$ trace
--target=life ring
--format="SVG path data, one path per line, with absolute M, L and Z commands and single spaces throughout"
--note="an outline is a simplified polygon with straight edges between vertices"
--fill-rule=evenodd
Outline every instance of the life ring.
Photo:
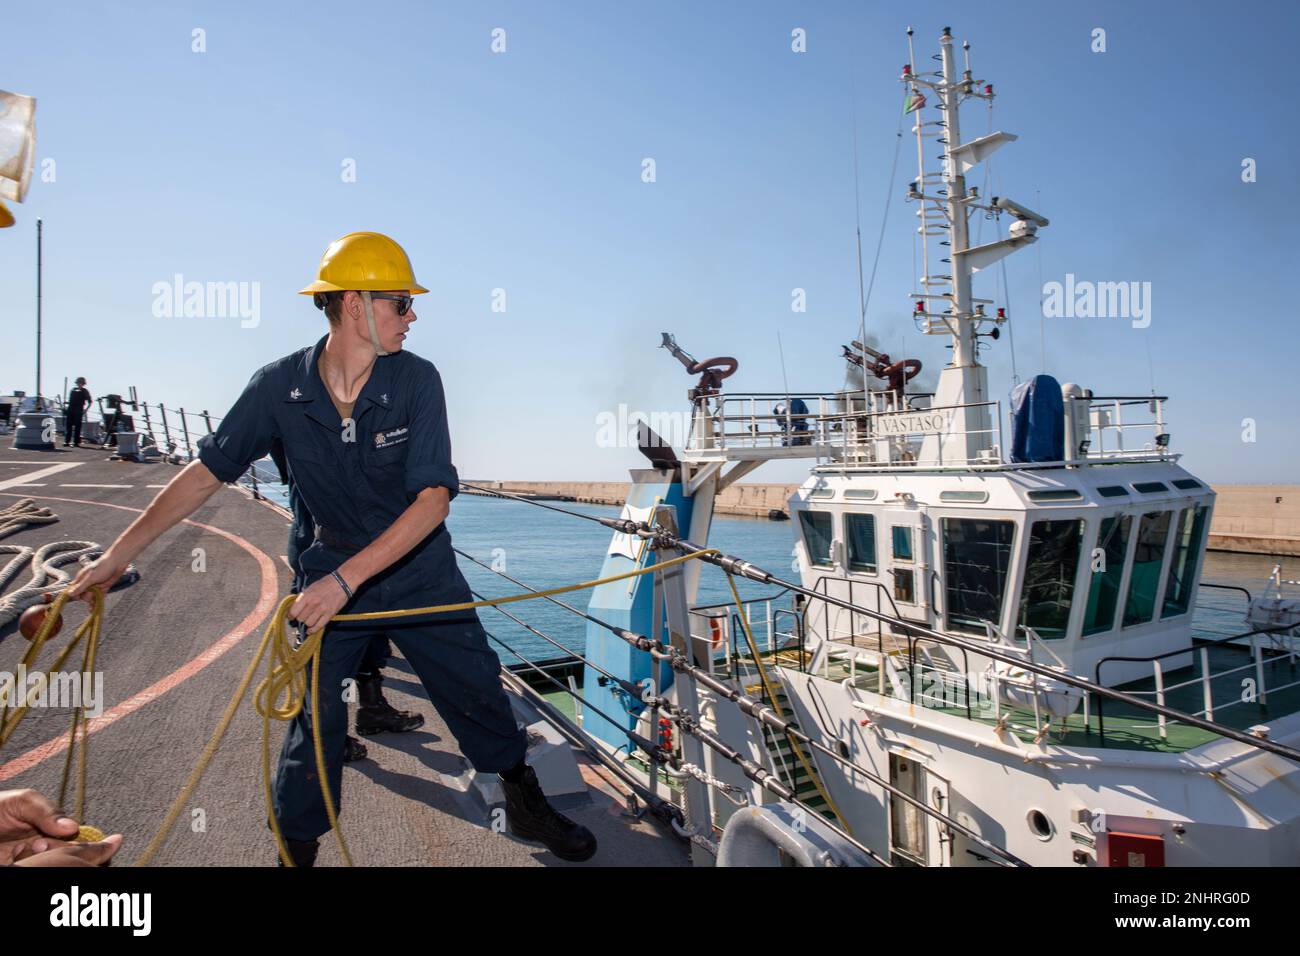
M 720 619 L 715 616 L 710 619 L 710 645 L 713 650 L 721 650 L 725 642 L 725 637 Z

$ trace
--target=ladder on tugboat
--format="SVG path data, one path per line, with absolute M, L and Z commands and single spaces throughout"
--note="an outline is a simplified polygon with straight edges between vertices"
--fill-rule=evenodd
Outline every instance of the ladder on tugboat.
M 800 801 L 831 822 L 839 822 L 836 813 L 823 796 L 819 785 L 820 781 L 809 774 L 809 769 L 796 755 L 788 736 L 782 735 L 778 736 L 774 730 L 763 724 L 764 741 L 769 757 L 769 763 L 781 782 L 792 789 Z M 785 688 L 778 681 L 769 677 L 776 699 L 776 709 L 784 716 L 794 716 Z M 761 681 L 745 687 L 745 693 L 761 698 L 764 694 L 764 686 Z M 799 730 L 797 722 L 791 718 L 790 725 Z M 816 773 L 815 766 L 809 761 L 812 772 Z

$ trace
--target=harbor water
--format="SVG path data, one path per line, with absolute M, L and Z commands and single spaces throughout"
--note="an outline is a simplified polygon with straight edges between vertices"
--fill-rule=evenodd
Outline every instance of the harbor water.
M 462 493 L 453 504 L 447 523 L 457 550 L 538 590 L 591 579 L 599 574 L 612 533 L 603 526 L 521 502 Z M 792 522 L 716 515 L 710 536 L 710 546 L 741 556 L 787 580 L 797 580 L 794 552 L 794 527 Z M 504 664 L 515 663 L 522 657 L 538 662 L 564 655 L 565 651 L 517 624 L 499 610 L 487 608 L 478 612 Z M 570 650 L 581 652 L 585 644 L 585 624 L 579 617 L 542 599 L 508 606 L 506 610 Z M 1203 582 L 1232 585 L 1260 594 L 1275 561 L 1267 555 L 1207 552 Z M 1240 633 L 1246 598 L 1239 592 L 1202 588 L 1195 620 L 1199 629 L 1217 634 Z M 520 592 L 518 587 L 464 557 L 457 558 L 471 588 L 481 597 L 496 597 Z M 720 603 L 731 599 L 726 577 L 718 568 L 704 567 L 696 604 Z M 619 507 L 561 503 L 569 511 L 616 518 Z M 739 579 L 737 585 L 744 599 L 774 594 L 778 589 Z M 560 598 L 584 611 L 591 593 L 584 591 Z M 1282 559 L 1284 578 L 1300 576 L 1300 559 Z M 261 486 L 269 498 L 288 505 L 280 485 Z M 786 595 L 779 606 L 790 605 Z

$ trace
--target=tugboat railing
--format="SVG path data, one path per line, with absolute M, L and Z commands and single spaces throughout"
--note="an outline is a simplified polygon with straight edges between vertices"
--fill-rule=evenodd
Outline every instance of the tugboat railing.
M 832 582 L 847 585 L 849 594 L 848 603 L 857 607 L 864 606 L 854 599 L 858 589 L 861 588 L 875 592 L 875 610 L 881 613 L 887 613 L 894 618 L 901 618 L 896 604 L 886 585 L 880 582 L 865 581 L 832 574 L 821 574 L 813 584 L 813 592 L 829 596 Z M 839 629 L 832 627 L 830 621 L 830 604 L 822 601 L 822 637 L 827 640 L 837 640 L 833 635 Z M 857 647 L 857 616 L 861 611 L 849 610 L 850 617 L 848 634 L 850 646 Z M 878 628 L 875 634 L 879 651 L 883 653 L 882 631 Z M 886 600 L 889 606 L 888 613 L 883 610 Z
M 912 468 L 928 470 L 1009 469 L 1079 466 L 1113 462 L 1172 461 L 1179 457 L 1170 451 L 1165 421 L 1165 396 L 1092 396 L 1068 399 L 1067 415 L 1079 406 L 1084 418 L 1076 447 L 1067 449 L 1065 457 L 1055 462 L 1012 463 L 1004 460 L 1004 410 L 1000 401 L 916 407 L 910 404 L 928 396 L 907 395 L 901 408 L 889 392 L 821 393 L 721 393 L 702 397 L 697 412 L 697 427 L 702 409 L 703 427 L 694 428 L 686 446 L 686 455 L 699 458 L 721 455 L 805 447 L 826 466 L 870 470 Z M 944 448 L 956 444 L 968 447 L 962 436 L 986 436 L 987 449 L 973 457 Z M 962 422 L 987 416 L 988 428 L 962 427 Z M 928 437 L 936 452 L 926 458 L 919 457 Z M 809 409 L 797 414 L 790 409 L 797 398 Z M 1145 407 L 1151 414 L 1134 418 L 1133 410 Z
M 1085 458 L 1107 459 L 1130 457 L 1136 450 L 1140 455 L 1167 448 L 1169 439 L 1165 424 L 1164 406 L 1168 396 L 1093 396 L 1069 399 L 1071 405 L 1084 404 L 1088 417 L 1089 445 Z M 1125 449 L 1125 435 L 1134 431 L 1139 432 L 1151 431 L 1151 439 L 1140 449 Z M 1152 419 L 1124 421 L 1124 410 L 1143 407 L 1149 409 Z M 1107 451 L 1106 440 L 1108 435 L 1113 439 L 1114 447 Z M 1091 448 L 1092 435 L 1096 435 L 1096 448 Z
M 1276 661 L 1289 660 L 1293 673 L 1300 650 L 1300 642 L 1293 627 L 1269 627 L 1254 630 L 1146 657 L 1109 656 L 1098 661 L 1094 669 L 1095 682 L 1101 683 L 1101 668 L 1108 663 L 1152 663 L 1154 686 L 1153 690 L 1127 690 L 1128 694 L 1140 697 L 1153 697 L 1160 706 L 1166 706 L 1166 698 L 1175 691 L 1200 685 L 1202 692 L 1202 709 L 1188 713 L 1214 721 L 1216 709 L 1221 712 L 1239 704 L 1255 703 L 1266 710 L 1270 690 L 1275 693 L 1300 686 L 1300 680 L 1268 686 L 1264 648 L 1259 639 L 1262 634 L 1285 638 L 1285 650 L 1275 657 Z M 1213 698 L 1213 681 L 1241 673 L 1252 673 L 1254 682 L 1254 693 L 1215 706 Z M 1249 639 L 1250 663 L 1215 671 L 1211 671 L 1209 655 L 1213 647 L 1242 647 L 1237 642 Z M 1186 655 L 1192 658 L 1192 667 L 1199 663 L 1199 673 L 1187 680 L 1169 686 L 1165 682 L 1164 660 Z M 1105 746 L 1105 722 L 1103 701 L 1099 698 L 1097 708 L 1099 736 Z M 1161 739 L 1168 740 L 1166 716 L 1159 713 L 1157 723 Z M 1280 649 L 1274 639 L 1273 648 Z

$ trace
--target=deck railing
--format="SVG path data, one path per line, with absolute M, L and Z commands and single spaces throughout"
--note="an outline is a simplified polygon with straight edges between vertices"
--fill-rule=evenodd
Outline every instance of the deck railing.
M 165 459 L 175 464 L 188 463 L 198 456 L 198 442 L 205 436 L 214 432 L 224 419 L 206 410 L 188 411 L 182 406 L 170 408 L 161 403 L 133 402 L 123 397 L 118 415 L 100 408 L 100 418 L 96 423 L 103 429 L 102 442 L 108 443 L 110 427 L 122 431 L 129 422 L 132 431 L 141 436 L 141 452 L 147 454 L 151 446 Z M 265 485 L 280 485 L 279 475 L 262 463 L 253 462 L 237 483 L 258 498 L 262 498 Z M 61 412 L 65 408 L 62 399 L 54 399 Z
M 932 395 L 908 395 L 901 403 L 890 391 L 835 393 L 720 393 L 702 398 L 686 449 L 688 454 L 699 457 L 768 453 L 773 457 L 816 457 L 820 463 L 862 470 L 908 467 L 930 470 L 1044 467 L 1056 465 L 1085 465 L 1116 461 L 1171 460 L 1165 419 L 1165 396 L 1096 396 L 1066 399 L 1067 443 L 1062 461 L 1013 464 L 1006 461 L 1007 412 L 1001 401 L 942 405 L 930 405 Z M 791 412 L 796 400 L 803 402 L 807 412 Z
M 799 612 L 777 606 L 777 602 L 790 592 L 784 589 L 773 594 L 742 600 L 738 608 L 734 601 L 692 607 L 690 611 L 691 636 L 699 648 L 705 648 L 712 672 L 736 676 L 744 666 L 755 666 L 738 616 L 743 613 L 761 655 L 792 647 L 802 649 L 804 640 L 803 619 Z
M 1199 687 L 1202 708 L 1187 713 L 1216 721 L 1216 714 L 1240 705 L 1255 704 L 1263 711 L 1267 708 L 1269 691 L 1275 694 L 1300 686 L 1300 679 L 1287 681 L 1275 680 L 1270 686 L 1267 675 L 1276 672 L 1275 664 L 1288 663 L 1291 676 L 1295 676 L 1297 658 L 1300 654 L 1300 639 L 1293 628 L 1271 628 L 1258 629 L 1146 657 L 1111 656 L 1098 661 L 1094 669 L 1095 682 L 1102 683 L 1102 666 L 1111 663 L 1151 663 L 1154 688 L 1150 690 L 1128 690 L 1131 695 L 1153 698 L 1160 705 L 1166 705 L 1168 696 L 1187 688 Z M 1236 699 L 1214 704 L 1214 681 L 1235 675 L 1249 675 L 1248 693 L 1237 693 Z M 1210 656 L 1212 648 L 1244 648 L 1241 641 L 1248 641 L 1249 662 L 1236 666 L 1212 670 Z M 1166 663 L 1169 659 L 1190 656 L 1194 674 L 1191 678 L 1172 684 L 1166 684 Z M 1098 701 L 1098 733 L 1105 742 L 1105 720 L 1102 702 Z M 1157 715 L 1158 734 L 1163 741 L 1168 739 L 1167 721 L 1163 715 Z M 1183 664 L 1173 669 L 1180 670 L 1189 665 Z M 1264 637 L 1268 639 L 1269 647 L 1265 647 Z
M 1083 449 L 1067 450 L 1067 454 L 1090 460 L 1096 459 L 1109 460 L 1168 455 L 1169 435 L 1166 428 L 1164 407 L 1167 396 L 1096 396 L 1069 400 L 1070 405 L 1083 407 L 1087 414 L 1088 436 L 1079 440 L 1088 442 Z M 1146 414 L 1140 414 L 1139 409 L 1146 409 Z
M 813 584 L 813 591 L 846 600 L 851 604 L 896 618 L 902 617 L 886 584 L 842 577 L 832 574 L 821 574 Z M 833 642 L 846 642 L 856 648 L 859 638 L 865 637 L 883 651 L 881 626 L 869 615 L 860 611 L 835 607 L 824 601 L 820 603 L 820 636 Z M 864 633 L 862 626 L 865 623 L 875 624 L 874 630 Z

